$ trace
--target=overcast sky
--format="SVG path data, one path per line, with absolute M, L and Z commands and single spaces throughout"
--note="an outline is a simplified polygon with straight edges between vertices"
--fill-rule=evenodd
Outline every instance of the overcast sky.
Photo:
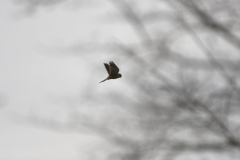
M 82 56 L 68 55 L 61 52 L 58 53 L 58 48 L 76 44 L 80 42 L 87 43 L 93 40 L 99 42 L 107 42 L 115 38 L 111 33 L 112 26 L 102 27 L 99 22 L 108 9 L 114 7 L 106 3 L 98 7 L 80 6 L 68 4 L 63 4 L 57 7 L 41 8 L 34 11 L 25 12 L 21 5 L 16 5 L 10 1 L 0 1 L 0 73 L 1 77 L 0 82 L 0 94 L 1 98 L 0 119 L 0 159 L 9 160 L 57 160 L 66 159 L 70 160 L 81 159 L 86 159 L 86 151 L 91 153 L 91 149 L 97 148 L 99 140 L 91 135 L 67 134 L 63 134 L 53 131 L 36 127 L 17 121 L 15 115 L 45 115 L 49 117 L 53 116 L 62 115 L 62 109 L 54 105 L 51 101 L 57 101 L 58 97 L 65 96 L 78 96 L 83 86 L 90 82 L 99 87 L 98 82 L 106 78 L 107 74 L 102 63 L 113 60 L 114 56 L 101 56 L 100 52 L 93 55 Z M 105 90 L 118 82 L 111 82 L 100 86 L 99 90 Z M 93 73 L 92 79 L 88 79 L 90 72 L 95 72 L 100 70 L 100 73 Z M 120 39 L 124 36 L 118 31 L 114 36 L 118 35 Z M 120 64 L 122 59 L 117 59 Z
M 125 93 L 131 89 L 126 82 L 127 72 L 131 75 L 131 62 L 135 59 L 129 59 L 112 50 L 104 50 L 96 44 L 107 44 L 117 42 L 121 44 L 129 44 L 138 40 L 138 37 L 135 30 L 130 26 L 119 12 L 118 8 L 108 1 L 80 0 L 42 0 L 43 4 L 36 0 L 12 0 L 10 1 L 0 1 L 0 104 L 0 160 L 77 160 L 94 159 L 93 153 L 96 153 L 96 159 L 100 160 L 103 155 L 99 148 L 110 152 L 111 146 L 99 137 L 85 133 L 64 132 L 60 132 L 46 126 L 39 126 L 33 121 L 24 121 L 24 119 L 30 116 L 56 120 L 63 122 L 69 118 L 77 110 L 86 107 L 94 116 L 94 112 L 87 98 L 85 102 L 89 104 L 85 105 L 81 99 L 84 99 L 85 87 L 88 86 L 95 89 L 92 97 L 103 97 L 99 94 L 113 91 L 117 96 Z M 190 39 L 176 39 L 183 43 L 172 43 L 173 48 L 188 57 L 204 57 L 200 48 L 196 49 L 196 45 L 190 45 L 194 42 L 189 43 Z M 121 79 L 109 81 L 99 84 L 99 82 L 106 78 L 107 74 L 103 64 L 112 60 L 120 67 L 120 71 L 123 76 Z M 156 38 L 163 32 L 172 28 L 172 24 L 164 23 L 156 26 L 157 35 L 152 33 L 151 38 Z M 159 6 L 144 1 L 142 8 L 150 8 L 154 10 L 158 7 L 167 9 L 167 7 L 158 2 Z M 223 45 L 216 46 L 219 50 L 226 47 L 225 41 Z M 128 2 L 133 6 L 139 0 Z M 138 7 L 137 13 L 141 13 L 141 7 Z M 116 114 L 107 117 L 107 120 Z M 108 105 L 112 105 L 110 100 Z M 145 53 L 140 51 L 138 54 Z M 115 110 L 114 106 L 110 109 Z M 102 112 L 106 112 L 101 108 Z M 96 105 L 100 107 L 105 106 Z

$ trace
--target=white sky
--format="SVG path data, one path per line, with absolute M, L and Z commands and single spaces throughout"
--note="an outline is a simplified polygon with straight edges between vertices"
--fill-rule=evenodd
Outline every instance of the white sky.
M 88 159 L 87 155 L 91 155 L 94 149 L 104 148 L 101 144 L 102 141 L 96 137 L 84 134 L 68 133 L 59 133 L 49 129 L 44 129 L 19 122 L 13 117 L 17 114 L 24 115 L 37 115 L 56 118 L 67 116 L 63 107 L 67 104 L 60 100 L 62 96 L 73 98 L 73 103 L 83 91 L 84 85 L 89 84 L 98 91 L 95 96 L 103 92 L 110 91 L 117 86 L 120 86 L 116 92 L 124 93 L 122 86 L 125 82 L 124 72 L 130 62 L 114 54 L 103 55 L 101 51 L 83 56 L 77 56 L 64 54 L 55 48 L 64 47 L 80 43 L 97 42 L 111 42 L 115 40 L 125 43 L 136 40 L 137 38 L 131 27 L 117 22 L 122 17 L 113 18 L 114 24 L 108 22 L 104 17 L 111 16 L 116 9 L 114 6 L 108 3 L 101 3 L 101 7 L 93 6 L 72 7 L 69 2 L 68 5 L 63 4 L 54 9 L 51 7 L 46 9 L 41 8 L 34 15 L 25 17 L 18 12 L 21 7 L 14 6 L 11 1 L 0 1 L 0 104 L 0 160 L 71 160 Z M 111 60 L 115 61 L 121 68 L 123 78 L 116 81 L 109 81 L 106 83 L 98 84 L 101 80 L 105 79 L 107 75 L 103 63 Z M 57 101 L 59 105 L 53 104 Z
M 103 13 L 103 10 L 99 10 L 95 7 L 95 11 L 90 11 L 84 8 L 78 10 L 72 11 L 67 8 L 61 7 L 54 10 L 41 10 L 34 15 L 29 17 L 22 17 L 17 11 L 19 8 L 15 6 L 9 1 L 0 1 L 0 73 L 1 77 L 0 82 L 0 92 L 5 105 L 0 108 L 0 159 L 9 160 L 57 160 L 66 159 L 70 160 L 81 159 L 86 159 L 85 151 L 91 152 L 92 145 L 96 147 L 99 140 L 89 135 L 69 134 L 61 134 L 50 130 L 46 130 L 31 126 L 15 122 L 13 117 L 14 113 L 26 115 L 33 113 L 39 114 L 44 113 L 50 115 L 55 116 L 57 109 L 50 109 L 51 106 L 48 101 L 48 97 L 55 94 L 64 95 L 72 95 L 77 96 L 84 84 L 89 83 L 88 72 L 99 71 L 101 66 L 101 72 L 94 75 L 91 81 L 102 90 L 109 88 L 118 82 L 111 82 L 106 85 L 99 86 L 98 82 L 105 78 L 106 74 L 103 63 L 113 59 L 105 58 L 99 54 L 82 57 L 74 56 L 60 56 L 48 54 L 48 50 L 41 46 L 64 47 L 73 43 L 80 42 L 89 42 L 93 39 L 97 41 L 107 41 L 103 39 L 101 34 L 106 34 L 110 30 L 98 27 L 98 21 L 94 17 Z M 108 39 L 112 36 L 104 36 Z M 122 34 L 118 32 L 121 38 Z

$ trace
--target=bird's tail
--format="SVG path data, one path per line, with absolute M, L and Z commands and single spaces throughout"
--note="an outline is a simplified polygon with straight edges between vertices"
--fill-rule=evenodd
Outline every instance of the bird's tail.
M 107 80 L 108 80 L 108 76 L 107 78 L 100 82 L 98 83 L 101 83 Z

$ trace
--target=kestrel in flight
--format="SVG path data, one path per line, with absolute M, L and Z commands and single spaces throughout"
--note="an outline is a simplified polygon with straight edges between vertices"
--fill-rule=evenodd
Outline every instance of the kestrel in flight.
M 122 75 L 117 72 L 119 72 L 119 68 L 115 65 L 113 61 L 110 61 L 108 66 L 107 62 L 106 64 L 105 62 L 104 65 L 107 71 L 109 76 L 107 78 L 100 82 L 99 83 L 103 82 L 110 79 L 116 79 L 122 77 Z

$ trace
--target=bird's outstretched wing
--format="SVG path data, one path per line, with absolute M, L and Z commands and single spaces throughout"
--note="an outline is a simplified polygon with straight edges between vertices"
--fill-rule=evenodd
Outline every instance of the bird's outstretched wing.
M 110 66 L 110 75 L 113 75 L 111 76 L 116 75 L 117 75 L 119 71 L 119 68 L 115 65 L 116 64 L 112 61 L 109 62 Z
M 108 64 L 106 63 L 104 63 L 104 65 L 109 75 L 110 75 L 110 68 Z

